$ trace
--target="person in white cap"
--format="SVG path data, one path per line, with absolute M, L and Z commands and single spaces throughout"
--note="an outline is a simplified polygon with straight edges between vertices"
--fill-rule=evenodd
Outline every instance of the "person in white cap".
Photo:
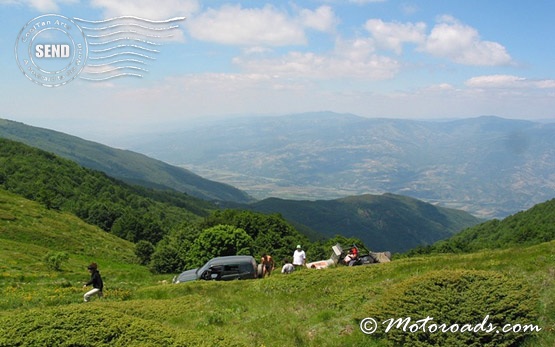
M 302 245 L 297 245 L 295 252 L 294 250 L 293 259 L 293 265 L 296 267 L 300 267 L 305 265 L 306 261 L 306 255 L 304 251 L 301 246 Z

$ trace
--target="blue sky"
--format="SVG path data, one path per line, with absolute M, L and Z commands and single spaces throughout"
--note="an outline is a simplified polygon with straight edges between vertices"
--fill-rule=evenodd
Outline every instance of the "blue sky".
M 0 0 L 0 91 L 2 99 L 0 117 L 58 130 L 106 143 L 116 136 L 184 125 L 193 120 L 242 115 L 276 115 L 325 110 L 352 113 L 362 116 L 413 119 L 438 119 L 495 115 L 508 118 L 531 119 L 555 119 L 555 48 L 552 37 L 555 32 L 555 1 L 471 0 L 372 1 L 368 0 L 245 1 L 145 0 L 111 1 L 107 0 Z M 33 19 L 46 14 L 93 21 L 132 16 L 153 21 L 163 21 L 183 17 L 187 19 L 176 21 L 171 38 L 159 39 L 154 58 L 141 66 L 141 77 L 125 76 L 92 82 L 79 77 L 61 86 L 50 88 L 33 83 L 19 69 L 14 48 L 21 30 Z M 89 58 L 80 77 L 93 72 Z

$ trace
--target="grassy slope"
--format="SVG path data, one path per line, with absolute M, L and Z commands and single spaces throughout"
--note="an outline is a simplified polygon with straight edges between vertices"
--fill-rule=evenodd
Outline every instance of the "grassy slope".
M 62 288 L 66 291 L 79 290 L 80 284 L 89 278 L 85 267 L 92 261 L 98 262 L 102 270 L 110 273 L 109 277 L 113 288 L 119 286 L 126 289 L 126 283 L 133 279 L 143 280 L 151 277 L 150 273 L 144 268 L 135 264 L 134 248 L 133 244 L 85 223 L 73 215 L 46 209 L 38 204 L 0 189 L 0 285 L 3 290 L 15 293 L 29 294 L 29 296 L 11 296 L 0 295 L 0 309 L 22 307 L 32 307 L 45 304 L 41 299 L 30 294 L 44 289 L 48 295 L 54 295 L 56 289 Z M 51 272 L 43 260 L 46 254 L 51 251 L 68 253 L 70 259 L 63 264 L 61 272 Z M 74 302 L 71 298 L 52 298 L 52 304 Z
M 463 255 L 439 255 L 399 260 L 374 266 L 301 271 L 288 276 L 278 274 L 263 280 L 165 285 L 159 282 L 167 278 L 150 275 L 146 269 L 132 263 L 132 245 L 85 224 L 70 215 L 44 209 L 37 204 L 0 190 L 0 346 L 19 345 L 80 345 L 147 346 L 174 345 L 211 346 L 383 346 L 386 342 L 360 333 L 358 319 L 372 316 L 373 312 L 363 312 L 367 304 L 380 301 L 387 289 L 411 277 L 420 276 L 435 270 L 472 269 L 494 271 L 525 280 L 539 296 L 537 310 L 542 331 L 526 342 L 525 346 L 553 346 L 555 342 L 555 241 L 517 250 L 489 251 Z M 80 284 L 88 275 L 83 267 L 92 260 L 98 261 L 107 286 L 105 300 L 85 304 L 81 303 L 83 291 Z M 49 272 L 41 260 L 48 250 L 63 250 L 70 253 L 70 261 L 64 264 L 62 272 Z

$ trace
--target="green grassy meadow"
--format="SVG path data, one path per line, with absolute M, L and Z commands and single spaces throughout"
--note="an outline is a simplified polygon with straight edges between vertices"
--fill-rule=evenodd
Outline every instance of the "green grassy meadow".
M 468 254 L 447 254 L 398 259 L 390 263 L 358 267 L 339 267 L 322 270 L 302 270 L 289 275 L 274 274 L 266 279 L 226 282 L 196 282 L 173 285 L 170 276 L 155 275 L 136 263 L 132 244 L 84 223 L 73 215 L 45 209 L 38 204 L 0 190 L 0 346 L 401 346 L 413 346 L 456 345 L 495 346 L 555 346 L 555 241 L 519 249 L 489 250 Z M 410 314 L 414 320 L 431 316 L 439 323 L 454 312 L 458 315 L 459 323 L 478 324 L 488 314 L 495 323 L 525 324 L 532 323 L 542 328 L 540 332 L 513 334 L 482 334 L 480 342 L 476 342 L 472 333 L 439 333 L 423 334 L 406 332 L 363 334 L 358 326 L 365 317 L 388 318 L 403 318 Z M 105 299 L 83 303 L 83 284 L 89 277 L 86 267 L 92 260 L 97 262 L 105 283 Z M 44 262 L 45 253 L 68 252 L 69 260 L 63 263 L 60 271 L 52 271 Z

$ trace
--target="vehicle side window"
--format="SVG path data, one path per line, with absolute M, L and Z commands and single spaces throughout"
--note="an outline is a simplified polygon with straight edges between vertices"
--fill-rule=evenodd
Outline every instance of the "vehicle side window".
M 252 264 L 246 263 L 243 264 L 242 263 L 240 267 L 242 272 L 251 273 L 254 271 Z
M 235 264 L 224 265 L 224 272 L 239 272 L 239 265 Z
M 226 270 L 224 270 L 224 266 L 220 265 L 213 265 L 215 266 L 210 266 L 209 269 L 208 269 L 201 274 L 201 279 L 208 280 L 216 280 L 221 278 L 222 272 Z

